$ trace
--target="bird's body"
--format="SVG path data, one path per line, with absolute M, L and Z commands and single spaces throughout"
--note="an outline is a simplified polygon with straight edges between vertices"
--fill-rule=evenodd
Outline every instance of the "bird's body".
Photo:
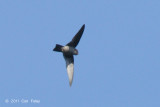
M 71 41 L 65 46 L 61 46 L 63 45 L 56 44 L 56 46 L 53 50 L 53 51 L 62 52 L 65 60 L 66 62 L 66 66 L 69 79 L 70 87 L 72 84 L 73 79 L 74 67 L 74 59 L 73 55 L 78 55 L 78 50 L 74 48 L 78 45 L 78 44 L 83 33 L 85 26 L 86 25 L 83 25 L 76 35 L 73 37 L 72 41 Z
M 68 46 L 64 46 L 63 48 L 62 46 L 62 52 L 66 55 L 78 55 L 78 50 L 73 47 Z

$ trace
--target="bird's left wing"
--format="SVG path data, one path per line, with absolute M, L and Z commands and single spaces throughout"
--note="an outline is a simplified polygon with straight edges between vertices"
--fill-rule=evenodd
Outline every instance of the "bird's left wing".
M 67 73 L 68 75 L 70 85 L 71 87 L 73 79 L 74 69 L 74 59 L 73 55 L 69 56 L 63 54 L 64 58 L 66 62 Z
M 66 45 L 69 46 L 74 47 L 75 48 L 78 44 L 84 31 L 85 25 L 85 23 L 78 32 L 73 38 L 72 41 L 71 41 Z

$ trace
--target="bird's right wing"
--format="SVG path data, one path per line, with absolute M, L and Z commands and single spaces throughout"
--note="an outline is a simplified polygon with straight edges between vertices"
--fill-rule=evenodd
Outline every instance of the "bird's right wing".
M 74 59 L 73 55 L 69 56 L 63 54 L 64 58 L 66 62 L 67 73 L 68 75 L 70 85 L 71 87 L 73 79 L 74 69 Z
M 70 46 L 75 48 L 78 44 L 84 31 L 85 25 L 85 23 L 74 37 L 73 37 L 72 41 L 67 44 L 67 46 Z

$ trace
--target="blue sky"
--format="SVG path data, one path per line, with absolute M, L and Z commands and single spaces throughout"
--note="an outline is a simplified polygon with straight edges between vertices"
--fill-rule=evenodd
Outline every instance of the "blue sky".
M 36 107 L 65 107 L 84 107 L 88 106 L 95 107 L 160 107 L 160 77 L 160 13 L 160 0 L 96 0 L 92 1 L 82 0 L 77 1 L 73 0 L 68 1 L 64 0 L 1 0 L 0 3 L 0 106 L 5 107 Z M 70 87 L 66 70 L 65 62 L 61 53 L 57 53 L 52 51 L 56 43 L 64 45 L 70 41 L 84 23 L 86 26 L 85 31 L 77 48 L 79 51 L 79 55 L 75 57 L 75 72 L 72 87 Z M 40 104 L 26 103 L 10 103 L 15 99 L 20 100 L 24 99 L 28 100 L 35 99 L 40 100 Z M 6 98 L 10 101 L 9 103 L 5 103 Z

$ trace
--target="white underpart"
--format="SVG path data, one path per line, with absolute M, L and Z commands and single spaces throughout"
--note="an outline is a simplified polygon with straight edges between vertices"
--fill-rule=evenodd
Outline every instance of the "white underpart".
M 64 46 L 63 48 L 65 52 L 69 51 L 69 46 Z
M 63 53 L 68 54 L 77 55 L 78 53 L 75 48 L 67 46 L 64 46 L 63 49 Z
M 69 62 L 70 61 L 66 61 L 67 65 L 66 63 L 67 67 L 67 71 L 69 79 L 70 87 L 72 84 L 74 71 L 74 64 Z

